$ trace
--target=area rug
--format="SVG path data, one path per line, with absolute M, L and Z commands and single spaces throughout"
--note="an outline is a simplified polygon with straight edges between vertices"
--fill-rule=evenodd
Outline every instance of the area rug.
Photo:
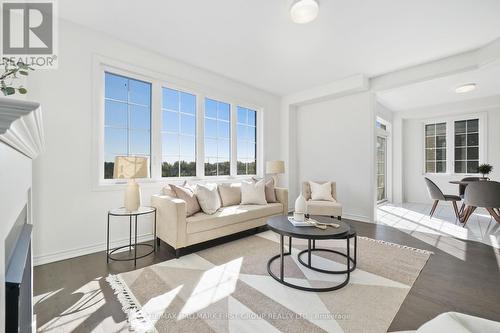
M 272 231 L 261 233 L 148 267 L 125 273 L 108 276 L 107 280 L 115 292 L 128 316 L 130 328 L 138 332 L 367 332 L 386 332 L 414 282 L 430 256 L 430 252 L 358 236 L 358 256 L 357 268 L 351 275 L 349 284 L 340 290 L 316 293 L 296 290 L 282 285 L 269 276 L 267 270 L 267 260 L 279 252 L 279 239 Z M 343 281 L 346 276 L 320 273 L 306 268 L 297 261 L 296 254 L 306 247 L 307 241 L 292 239 L 292 256 L 286 256 L 285 275 L 288 281 L 304 286 L 323 287 Z M 332 269 L 345 269 L 345 259 L 334 253 L 312 254 L 312 264 L 318 267 Z M 345 241 L 317 241 L 317 247 L 345 250 Z M 277 275 L 279 270 L 279 260 L 271 268 Z

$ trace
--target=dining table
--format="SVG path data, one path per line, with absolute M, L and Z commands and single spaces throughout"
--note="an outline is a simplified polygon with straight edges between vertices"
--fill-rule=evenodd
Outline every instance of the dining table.
M 465 224 L 468 220 L 477 207 L 471 206 L 466 207 L 464 202 L 460 209 L 459 214 L 459 218 L 460 222 Z M 479 181 L 482 182 L 488 182 L 490 178 L 485 178 L 480 180 L 455 180 L 449 181 L 450 184 L 461 185 L 466 186 L 471 183 Z M 491 216 L 500 224 L 500 210 L 492 208 L 482 207 L 487 209 Z

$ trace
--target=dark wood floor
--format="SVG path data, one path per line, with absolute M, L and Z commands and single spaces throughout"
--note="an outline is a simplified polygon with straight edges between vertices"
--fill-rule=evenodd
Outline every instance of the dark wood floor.
M 494 320 L 500 321 L 500 293 L 499 250 L 481 243 L 437 236 L 425 236 L 429 241 L 425 242 L 419 239 L 418 234 L 410 235 L 394 228 L 386 226 L 352 221 L 359 235 L 433 251 L 434 253 L 426 264 L 391 325 L 389 331 L 416 329 L 423 323 L 443 312 L 456 311 Z M 105 251 L 80 257 L 35 267 L 34 278 L 35 312 L 37 316 L 37 325 L 40 330 L 46 332 L 86 332 L 93 331 L 110 332 L 127 331 L 126 319 L 116 298 L 104 279 L 108 274 L 129 271 L 134 269 L 132 262 L 114 262 L 106 264 Z M 138 261 L 137 269 L 173 258 L 173 251 L 163 243 L 156 254 Z M 190 252 L 206 247 L 248 236 L 254 232 L 245 232 L 196 246 Z M 427 243 L 446 242 L 447 253 Z

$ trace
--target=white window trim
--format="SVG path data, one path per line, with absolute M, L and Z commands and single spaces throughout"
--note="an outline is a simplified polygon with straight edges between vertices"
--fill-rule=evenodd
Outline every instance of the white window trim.
M 380 136 L 385 137 L 386 141 L 386 171 L 385 180 L 386 182 L 385 187 L 386 195 L 386 199 L 379 202 L 378 203 L 382 204 L 386 202 L 392 202 L 393 198 L 392 188 L 393 180 L 393 168 L 392 164 L 393 156 L 393 152 L 392 145 L 393 147 L 392 130 L 392 123 L 378 116 L 377 115 L 376 121 L 386 126 L 386 129 L 376 128 L 376 136 Z
M 435 118 L 429 118 L 422 121 L 421 131 L 422 155 L 422 174 L 426 176 L 445 176 L 456 175 L 460 176 L 473 175 L 477 175 L 479 174 L 463 173 L 455 173 L 455 129 L 454 122 L 458 121 L 475 119 L 479 119 L 479 164 L 487 163 L 487 112 L 480 112 L 476 113 L 472 113 L 457 115 Z M 425 167 L 426 160 L 425 157 L 425 126 L 429 124 L 446 123 L 446 173 L 427 173 Z
M 151 83 L 152 87 L 151 106 L 151 177 L 147 179 L 138 179 L 137 181 L 147 187 L 161 184 L 181 182 L 185 180 L 192 181 L 209 181 L 213 182 L 234 181 L 246 179 L 254 175 L 237 175 L 237 105 L 257 111 L 257 171 L 255 176 L 263 177 L 264 173 L 263 118 L 264 108 L 240 99 L 223 95 L 214 91 L 210 88 L 195 83 L 182 80 L 144 68 L 139 67 L 106 57 L 94 54 L 92 70 L 93 82 L 92 133 L 92 144 L 90 165 L 91 175 L 93 182 L 92 189 L 97 191 L 119 189 L 125 187 L 124 180 L 104 179 L 104 127 L 105 105 L 104 100 L 105 78 L 104 72 L 108 72 Z M 161 177 L 161 163 L 162 159 L 161 138 L 162 114 L 162 86 L 186 92 L 195 95 L 197 100 L 196 127 L 196 169 L 197 175 L 192 177 Z M 231 110 L 231 158 L 230 162 L 231 171 L 229 176 L 204 176 L 204 133 L 205 97 L 213 99 L 230 104 Z

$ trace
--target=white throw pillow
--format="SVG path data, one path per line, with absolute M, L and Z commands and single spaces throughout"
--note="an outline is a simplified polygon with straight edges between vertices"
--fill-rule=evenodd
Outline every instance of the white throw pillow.
M 321 184 L 310 181 L 309 182 L 311 190 L 311 200 L 318 201 L 331 201 L 335 202 L 335 200 L 332 195 L 331 192 L 331 182 L 328 182 Z
M 221 201 L 217 187 L 217 184 L 197 184 L 196 188 L 196 195 L 201 208 L 205 214 L 214 214 L 221 206 Z
M 241 204 L 243 205 L 247 204 L 266 205 L 267 203 L 265 193 L 265 182 L 263 180 L 256 182 L 242 182 L 241 187 Z

